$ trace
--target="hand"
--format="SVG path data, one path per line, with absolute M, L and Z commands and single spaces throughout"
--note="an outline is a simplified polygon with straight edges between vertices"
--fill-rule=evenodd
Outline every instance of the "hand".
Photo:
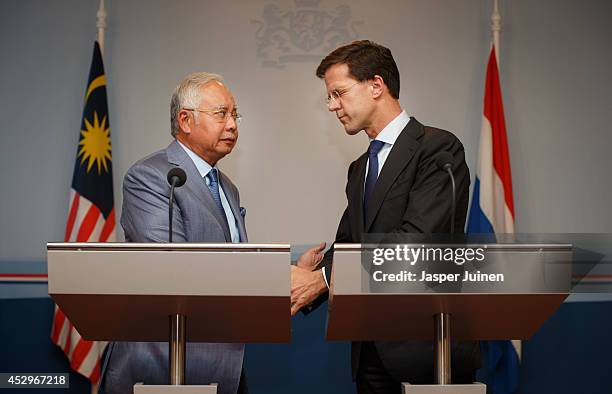
M 294 316 L 302 308 L 310 304 L 318 297 L 326 291 L 328 290 L 321 270 L 317 270 L 313 271 L 294 266 L 291 266 L 291 316 Z
M 307 250 L 298 260 L 297 265 L 301 268 L 313 271 L 322 260 L 324 256 L 323 250 L 325 249 L 326 243 L 322 241 L 319 245 Z

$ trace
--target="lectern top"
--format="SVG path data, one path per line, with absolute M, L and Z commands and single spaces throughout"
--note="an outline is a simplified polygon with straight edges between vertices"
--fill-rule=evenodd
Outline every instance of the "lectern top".
M 572 244 L 512 244 L 482 243 L 470 242 L 472 243 L 460 244 L 455 244 L 451 243 L 447 244 L 439 243 L 409 243 L 408 245 L 420 246 L 425 245 L 430 246 L 453 247 L 459 246 L 466 247 L 478 245 L 480 248 L 503 251 L 509 250 L 516 251 L 532 251 L 536 250 L 557 251 L 570 251 L 574 248 Z M 335 251 L 342 252 L 362 251 L 363 249 L 367 249 L 376 244 L 368 244 L 349 243 L 345 244 L 334 244 L 333 246 Z
M 453 244 L 412 243 L 408 244 L 391 244 L 422 253 L 392 253 L 389 258 L 378 252 L 393 252 L 394 248 L 384 244 L 379 248 L 374 244 L 352 244 L 336 245 L 332 270 L 329 302 L 327 338 L 331 340 L 372 341 L 429 340 L 433 338 L 433 316 L 442 313 L 451 315 L 452 338 L 458 340 L 529 339 L 568 296 L 571 284 L 573 250 L 570 244 L 545 244 L 527 243 L 505 244 L 471 243 L 460 245 Z M 464 254 L 449 253 L 448 259 L 442 254 L 427 255 L 428 250 L 438 251 L 447 249 L 453 252 L 463 249 Z M 466 249 L 472 249 L 473 255 L 481 258 L 457 260 L 457 256 L 467 257 Z
M 63 250 L 102 251 L 106 250 L 121 251 L 188 251 L 211 252 L 281 252 L 285 253 L 290 252 L 290 245 L 281 243 L 264 243 L 260 244 L 250 243 L 128 243 L 112 242 L 108 243 L 80 242 L 64 243 L 66 242 L 49 242 L 47 245 L 47 250 Z
M 285 244 L 240 244 L 172 243 L 48 243 L 48 258 L 49 293 L 84 338 L 90 340 L 145 341 L 164 341 L 168 339 L 169 317 L 179 313 L 187 318 L 187 340 L 191 342 L 289 342 L 291 329 L 290 310 L 290 247 Z

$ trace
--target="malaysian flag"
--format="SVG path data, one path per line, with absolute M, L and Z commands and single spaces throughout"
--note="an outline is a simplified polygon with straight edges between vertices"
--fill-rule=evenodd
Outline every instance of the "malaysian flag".
M 481 234 L 502 233 L 506 234 L 514 232 L 514 211 L 511 172 L 501 90 L 495 47 L 492 45 L 487 68 L 486 76 L 483 113 L 478 162 L 467 229 L 468 233 Z M 486 382 L 492 392 L 496 394 L 508 394 L 518 390 L 520 341 L 501 340 L 482 342 L 485 363 L 477 376 Z
M 87 86 L 76 159 L 70 193 L 69 211 L 64 239 L 65 242 L 109 242 L 115 240 L 115 217 L 113 195 L 110 130 L 107 103 L 106 82 L 101 51 L 97 40 L 94 46 L 92 62 Z M 51 336 L 52 341 L 62 349 L 69 359 L 71 368 L 88 378 L 94 387 L 100 382 L 100 359 L 106 345 L 106 342 L 95 342 L 84 340 L 61 310 L 56 305 Z

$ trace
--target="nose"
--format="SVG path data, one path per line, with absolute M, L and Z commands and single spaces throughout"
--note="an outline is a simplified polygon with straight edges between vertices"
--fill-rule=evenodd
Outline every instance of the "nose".
M 327 104 L 328 109 L 330 112 L 334 112 L 340 109 L 341 107 L 340 103 L 335 99 L 331 98 Z
M 233 116 L 229 115 L 225 125 L 226 130 L 230 131 L 234 131 L 237 130 L 237 123 Z

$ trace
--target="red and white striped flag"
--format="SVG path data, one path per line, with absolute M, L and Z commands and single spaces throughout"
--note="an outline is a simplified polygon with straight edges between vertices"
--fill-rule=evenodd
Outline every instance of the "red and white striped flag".
M 113 197 L 111 143 L 107 104 L 106 81 L 100 48 L 97 41 L 95 43 L 86 94 L 76 160 L 70 194 L 70 202 L 64 242 L 109 242 L 115 240 L 115 215 Z M 62 311 L 56 305 L 51 335 L 52 341 L 62 349 L 69 359 L 71 368 L 89 379 L 95 389 L 100 380 L 100 360 L 107 342 L 95 342 L 84 340 Z

